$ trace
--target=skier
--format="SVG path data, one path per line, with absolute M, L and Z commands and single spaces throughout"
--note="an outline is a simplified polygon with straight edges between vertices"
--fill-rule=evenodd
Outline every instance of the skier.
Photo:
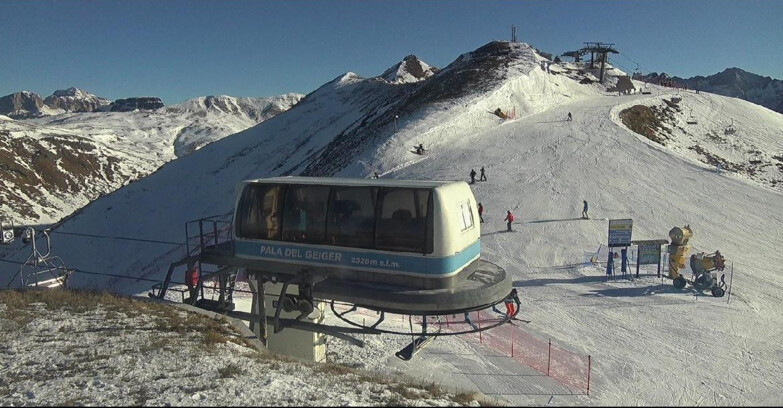
M 487 181 L 486 175 L 485 174 L 485 170 L 483 166 L 482 166 L 480 170 L 480 177 L 479 181 Z
M 471 180 L 471 184 L 474 184 L 475 182 L 475 177 L 477 173 L 476 173 L 474 169 L 471 169 L 470 176 Z
M 582 218 L 585 219 L 589 219 L 588 210 L 588 204 L 586 200 L 583 200 L 583 205 Z
M 374 172 L 373 177 L 373 179 L 378 179 L 379 177 L 378 173 L 376 172 Z
M 482 203 L 478 203 L 478 213 L 480 218 L 480 222 L 483 223 L 484 223 L 483 216 L 484 207 L 483 207 Z
M 191 304 L 195 303 L 198 292 L 198 283 L 200 274 L 199 272 L 198 265 L 194 264 L 192 268 L 185 270 L 185 279 L 190 297 L 188 300 Z
M 519 300 L 516 288 L 512 288 L 512 290 L 508 297 L 504 301 L 506 308 L 506 317 L 512 317 L 517 313 L 515 300 L 517 303 Z
M 512 223 L 514 219 L 514 215 L 512 214 L 510 210 L 509 211 L 508 209 L 506 219 L 505 217 L 504 221 L 507 221 L 507 231 L 510 232 L 512 231 L 511 226 Z
M 568 112 L 567 119 L 567 121 L 572 121 L 572 116 L 571 112 Z

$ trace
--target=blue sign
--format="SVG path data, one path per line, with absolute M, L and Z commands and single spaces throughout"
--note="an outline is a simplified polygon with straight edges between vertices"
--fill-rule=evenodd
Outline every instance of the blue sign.
M 615 220 L 609 220 L 608 245 L 609 247 L 622 246 L 631 246 L 631 240 L 633 221 L 632 219 L 617 219 Z

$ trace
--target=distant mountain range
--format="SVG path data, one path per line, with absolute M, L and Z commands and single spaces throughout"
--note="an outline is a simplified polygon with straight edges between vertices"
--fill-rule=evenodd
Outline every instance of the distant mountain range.
M 72 87 L 65 90 L 57 90 L 45 99 L 33 92 L 27 91 L 22 91 L 0 97 L 0 115 L 4 115 L 14 119 L 24 119 L 55 115 L 65 113 L 95 112 L 100 111 L 125 112 L 138 109 L 145 110 L 155 110 L 164 106 L 159 97 L 138 97 L 119 99 L 113 102 L 80 89 Z
M 696 89 L 725 96 L 736 97 L 768 108 L 783 114 L 783 81 L 751 73 L 735 67 L 710 76 L 696 76 L 689 78 L 672 77 L 665 73 L 659 74 L 655 72 L 645 75 L 635 75 L 634 79 L 652 83 L 659 84 L 671 81 L 679 85 L 683 85 L 690 89 Z
M 58 220 L 96 198 L 153 172 L 169 161 L 189 154 L 212 142 L 254 126 L 285 111 L 297 103 L 304 95 L 294 93 L 268 98 L 237 98 L 223 95 L 194 98 L 177 105 L 163 107 L 158 98 L 129 98 L 111 102 L 75 88 L 58 92 L 43 100 L 32 92 L 19 92 L 2 99 L 22 120 L 0 115 L 0 214 L 12 218 L 18 223 L 46 223 Z

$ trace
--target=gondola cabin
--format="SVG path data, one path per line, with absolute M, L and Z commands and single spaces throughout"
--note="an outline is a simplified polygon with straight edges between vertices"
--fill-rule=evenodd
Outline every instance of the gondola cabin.
M 233 219 L 234 237 L 234 257 L 246 259 L 248 268 L 274 272 L 281 280 L 288 275 L 315 282 L 325 279 L 406 287 L 423 290 L 452 288 L 477 268 L 480 252 L 480 234 L 476 199 L 466 182 L 294 177 L 278 177 L 241 182 Z

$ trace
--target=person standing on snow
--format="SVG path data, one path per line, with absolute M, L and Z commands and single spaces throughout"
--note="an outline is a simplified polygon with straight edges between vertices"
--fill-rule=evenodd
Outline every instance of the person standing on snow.
M 483 166 L 482 166 L 480 170 L 480 177 L 479 181 L 487 181 L 486 175 L 485 174 L 485 170 Z
M 475 182 L 475 177 L 477 173 L 476 174 L 475 169 L 471 169 L 470 176 L 471 180 L 471 184 L 474 184 Z
M 567 121 L 572 121 L 572 116 L 571 112 L 568 112 L 567 119 Z
M 514 215 L 512 214 L 510 210 L 509 211 L 508 209 L 506 219 L 505 217 L 504 221 L 507 221 L 507 231 L 510 232 L 512 231 L 511 226 L 512 223 L 514 219 Z
M 478 203 L 478 212 L 481 224 L 482 223 L 484 223 L 483 216 L 484 207 L 483 207 L 482 203 Z
M 588 202 L 585 200 L 583 200 L 583 205 L 582 218 L 585 219 L 589 219 L 588 210 Z

